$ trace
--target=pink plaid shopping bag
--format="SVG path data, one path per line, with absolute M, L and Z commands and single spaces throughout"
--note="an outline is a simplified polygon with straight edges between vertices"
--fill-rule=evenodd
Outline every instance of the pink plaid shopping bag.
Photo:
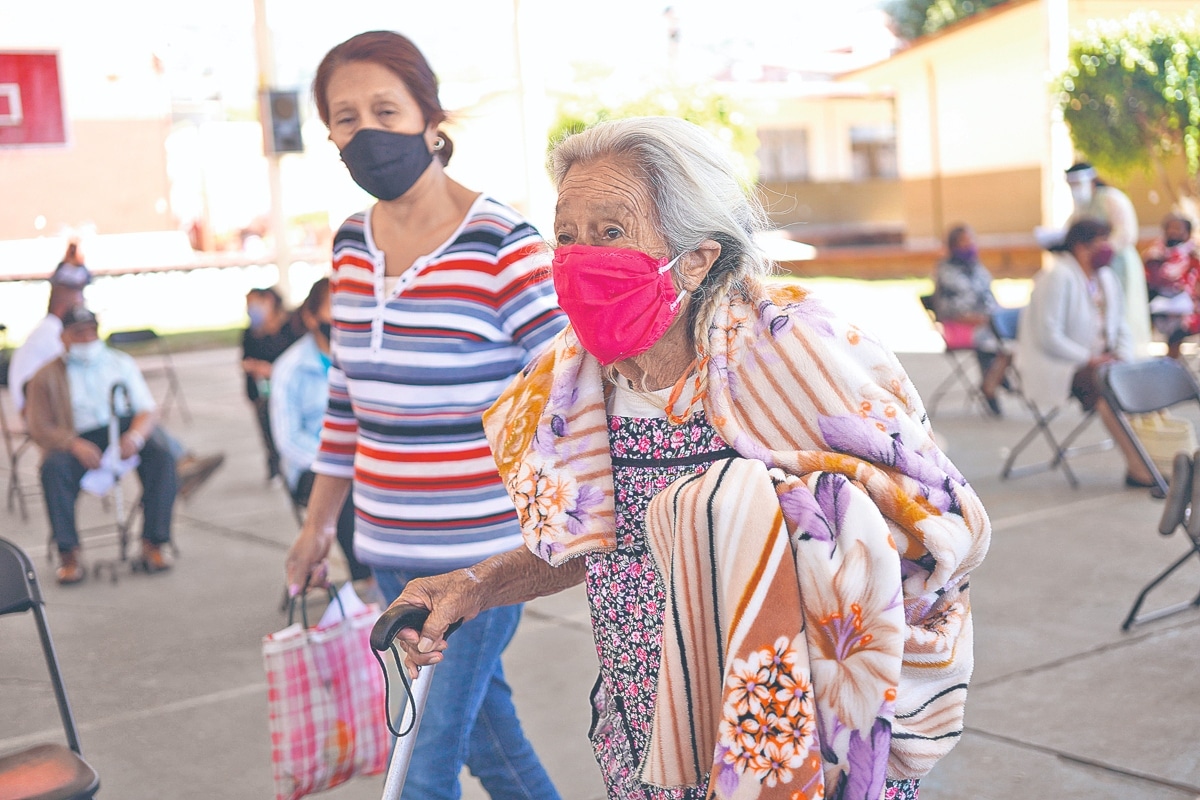
M 293 800 L 337 786 L 354 776 L 380 774 L 386 769 L 390 743 L 384 708 L 384 679 L 369 643 L 371 628 L 381 613 L 377 606 L 367 606 L 367 611 L 324 628 L 306 629 L 298 623 L 263 638 L 263 654 L 268 686 L 269 723 L 276 800 Z

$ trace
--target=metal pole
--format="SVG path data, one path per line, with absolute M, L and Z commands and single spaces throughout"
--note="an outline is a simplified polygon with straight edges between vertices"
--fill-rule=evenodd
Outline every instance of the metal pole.
M 408 768 L 414 750 L 421 718 L 426 705 L 436 665 L 430 665 L 422 668 L 417 678 L 412 682 L 413 702 L 413 709 L 403 709 L 401 713 L 401 724 L 397 726 L 397 730 L 403 730 L 405 713 L 412 714 L 412 726 L 408 733 L 398 739 L 392 754 L 384 786 L 383 800 L 400 800 L 405 782 Z M 403 663 L 400 668 L 405 669 Z
M 282 201 L 282 186 L 280 166 L 280 154 L 270 152 L 270 148 L 264 148 L 264 154 L 267 160 L 270 201 L 270 222 L 276 263 L 278 271 L 278 288 L 286 303 L 292 303 L 290 277 L 291 256 Z M 273 85 L 275 78 L 272 42 L 266 11 L 266 0 L 254 0 L 256 58 L 258 66 L 258 89 L 260 100 L 260 122 L 264 127 L 264 143 L 269 135 L 267 128 L 270 124 L 269 110 L 262 99 Z

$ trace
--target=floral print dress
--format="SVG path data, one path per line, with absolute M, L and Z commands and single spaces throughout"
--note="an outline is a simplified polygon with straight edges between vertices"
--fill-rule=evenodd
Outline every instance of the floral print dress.
M 677 425 L 664 418 L 609 416 L 608 422 L 615 500 L 617 547 L 613 552 L 588 554 L 586 585 L 601 672 L 592 693 L 593 721 L 589 735 L 610 797 L 631 800 L 703 800 L 707 795 L 707 779 L 695 787 L 664 789 L 640 782 L 639 772 L 650 739 L 660 662 L 665 597 L 645 535 L 644 520 L 651 499 L 682 475 L 703 473 L 714 462 L 739 455 L 718 436 L 701 411 Z M 915 781 L 886 782 L 885 800 L 915 800 L 919 782 Z

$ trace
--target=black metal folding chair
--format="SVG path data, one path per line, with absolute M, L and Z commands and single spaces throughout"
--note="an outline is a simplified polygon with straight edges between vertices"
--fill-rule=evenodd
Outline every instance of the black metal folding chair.
M 1159 533 L 1165 536 L 1172 534 L 1177 528 L 1183 528 L 1189 543 L 1189 550 L 1152 579 L 1140 592 L 1121 626 L 1122 631 L 1128 632 L 1131 627 L 1165 617 L 1186 610 L 1200 607 L 1200 592 L 1192 600 L 1174 604 L 1143 613 L 1141 609 L 1150 592 L 1160 585 L 1178 569 L 1194 557 L 1200 558 L 1200 480 L 1200 471 L 1195 468 L 1200 456 L 1199 451 L 1192 455 L 1182 452 L 1176 454 L 1162 515 L 1158 527 Z
M 944 352 L 950 371 L 926 399 L 926 410 L 930 417 L 934 416 L 938 405 L 945 396 L 957 387 L 965 391 L 965 406 L 986 407 L 986 400 L 979 387 L 980 379 L 977 375 L 976 360 L 974 348 L 950 341 L 946 336 L 945 328 L 936 318 L 933 301 L 933 295 L 922 295 L 920 300 L 930 319 L 931 323 L 942 339 L 945 348 Z
M 1191 372 L 1179 361 L 1168 357 L 1129 362 L 1114 362 L 1104 366 L 1098 375 L 1102 392 L 1123 430 L 1130 438 L 1143 462 L 1154 477 L 1158 496 L 1165 496 L 1168 488 L 1165 479 L 1130 424 L 1129 416 L 1161 411 L 1191 401 L 1200 406 L 1200 386 Z
M 1060 469 L 1071 487 L 1078 488 L 1079 482 L 1068 461 L 1072 458 L 1113 448 L 1114 442 L 1108 438 L 1101 441 L 1080 445 L 1074 444 L 1096 417 L 1095 409 L 1082 411 L 1083 417 L 1063 436 L 1056 432 L 1053 423 L 1072 407 L 1073 400 L 1065 397 L 1062 404 L 1045 411 L 1023 391 L 1019 369 L 1015 364 L 1010 367 L 1008 378 L 1010 391 L 1018 395 L 1032 416 L 1035 423 L 1011 449 L 1002 467 L 1000 479 L 1016 478 Z M 1044 439 L 1050 450 L 1050 456 L 1044 461 L 1017 465 L 1017 461 L 1038 438 Z
M 181 383 L 175 370 L 169 346 L 152 328 L 113 332 L 108 336 L 107 343 L 111 348 L 130 349 L 134 352 L 140 352 L 144 346 L 159 356 L 160 361 L 158 365 L 148 365 L 142 368 L 143 376 L 148 380 L 160 375 L 165 379 L 167 386 L 166 392 L 161 402 L 161 416 L 164 421 L 173 402 L 178 404 L 184 422 L 191 422 L 191 415 L 186 403 Z
M 54 692 L 67 744 L 53 743 L 36 744 L 0 757 L 0 797 L 12 800 L 41 800 L 45 798 L 60 800 L 90 800 L 99 788 L 99 777 L 95 769 L 84 760 L 77 730 L 48 626 L 43 600 L 33 565 L 23 550 L 8 540 L 0 538 L 0 616 L 30 611 L 34 616 L 44 657 Z M 11 643 L 12 637 L 0 637 L 0 641 Z

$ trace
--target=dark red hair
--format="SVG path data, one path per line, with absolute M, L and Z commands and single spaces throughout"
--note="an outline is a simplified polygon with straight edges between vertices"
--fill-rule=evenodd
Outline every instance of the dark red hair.
M 401 34 L 390 31 L 372 31 L 359 34 L 334 47 L 325 55 L 317 69 L 312 86 L 312 93 L 320 119 L 328 129 L 330 121 L 328 95 L 328 86 L 335 69 L 348 63 L 363 62 L 378 64 L 395 74 L 404 84 L 419 106 L 426 124 L 439 125 L 449 117 L 439 102 L 437 79 L 425 57 L 411 40 Z M 438 129 L 438 134 L 446 143 L 436 154 L 444 164 L 449 162 L 453 149 L 453 143 L 445 133 Z

